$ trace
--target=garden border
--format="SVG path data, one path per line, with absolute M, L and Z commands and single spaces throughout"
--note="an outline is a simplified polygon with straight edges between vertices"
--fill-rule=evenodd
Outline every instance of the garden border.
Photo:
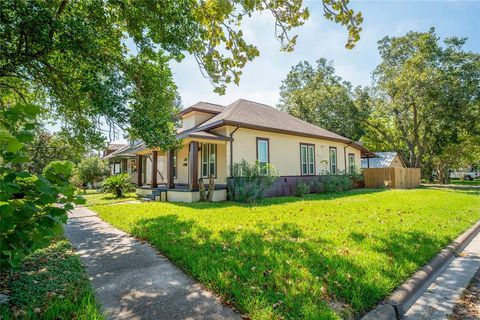
M 362 320 L 372 320 L 376 319 L 389 320 L 394 320 L 398 319 L 405 313 L 436 278 L 449 264 L 472 240 L 480 231 L 480 219 L 471 227 L 438 253 L 438 254 L 419 270 L 415 272 L 412 276 L 395 289 L 391 295 L 363 317 Z

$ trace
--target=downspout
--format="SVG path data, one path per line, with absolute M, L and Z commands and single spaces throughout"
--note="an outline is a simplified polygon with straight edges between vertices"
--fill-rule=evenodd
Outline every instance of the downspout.
M 353 144 L 353 141 L 351 141 L 351 142 L 347 144 L 344 148 L 344 169 L 346 175 L 347 173 L 347 164 L 346 149 Z
M 233 135 L 239 128 L 238 124 L 234 131 L 231 132 L 229 136 L 231 138 L 230 143 L 230 176 L 232 176 L 233 170 Z

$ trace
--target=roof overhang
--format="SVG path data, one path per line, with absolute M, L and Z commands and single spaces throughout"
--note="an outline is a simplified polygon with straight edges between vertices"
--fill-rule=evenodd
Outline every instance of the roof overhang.
M 262 131 L 279 133 L 297 136 L 307 137 L 319 139 L 344 143 L 348 144 L 352 147 L 361 151 L 362 155 L 363 156 L 377 157 L 375 154 L 359 144 L 347 138 L 343 139 L 339 139 L 320 135 L 311 134 L 298 132 L 285 129 L 279 129 L 249 124 L 239 122 L 235 122 L 226 120 L 221 120 L 206 126 L 197 128 L 200 130 L 211 130 L 225 125 Z

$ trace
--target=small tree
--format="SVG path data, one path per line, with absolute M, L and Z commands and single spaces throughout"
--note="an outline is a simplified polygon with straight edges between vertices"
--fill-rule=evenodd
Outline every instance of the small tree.
M 90 184 L 93 189 L 94 183 L 102 181 L 104 177 L 108 175 L 108 166 L 106 162 L 102 160 L 97 157 L 90 157 L 85 159 L 80 162 L 77 168 L 79 179 L 86 185 Z
M 123 197 L 127 192 L 131 192 L 135 190 L 135 186 L 130 179 L 129 175 L 125 173 L 121 173 L 123 174 L 114 175 L 107 178 L 103 181 L 101 191 L 106 193 L 110 193 L 114 194 L 116 198 Z

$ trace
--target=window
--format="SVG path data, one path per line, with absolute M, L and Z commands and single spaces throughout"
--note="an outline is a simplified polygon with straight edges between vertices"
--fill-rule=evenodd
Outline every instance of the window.
M 261 174 L 267 174 L 269 159 L 269 140 L 265 138 L 257 138 L 257 161 L 259 162 L 260 166 Z
M 216 158 L 217 149 L 216 144 L 204 144 L 206 143 L 202 144 L 202 177 L 206 178 L 212 176 L 216 176 L 216 162 L 217 156 Z
M 354 172 L 355 174 L 355 155 L 351 153 L 348 154 L 348 159 L 349 173 L 353 174 Z
M 337 148 L 335 147 L 330 147 L 329 151 L 330 169 L 330 173 L 332 174 L 336 174 L 337 172 Z
M 301 175 L 315 175 L 315 150 L 314 145 L 308 144 L 300 144 L 300 151 L 301 171 Z

